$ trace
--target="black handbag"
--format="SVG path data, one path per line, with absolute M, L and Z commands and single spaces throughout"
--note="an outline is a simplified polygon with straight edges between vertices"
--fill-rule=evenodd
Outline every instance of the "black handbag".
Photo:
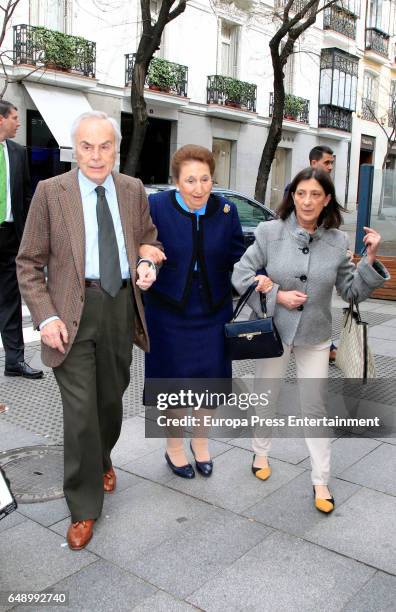
M 253 283 L 248 289 L 240 298 L 233 313 L 231 322 L 225 324 L 225 336 L 226 350 L 229 357 L 233 360 L 255 359 L 279 357 L 284 353 L 282 341 L 279 334 L 272 317 L 267 315 L 266 295 L 260 292 L 260 299 L 262 314 L 261 318 L 253 319 L 246 321 L 236 321 L 236 319 L 247 302 L 258 283 Z

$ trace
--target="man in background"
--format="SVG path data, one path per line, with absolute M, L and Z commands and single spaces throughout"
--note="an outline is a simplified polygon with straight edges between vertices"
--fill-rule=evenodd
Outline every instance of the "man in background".
M 334 154 L 333 150 L 329 147 L 325 145 L 319 145 L 312 148 L 309 154 L 309 163 L 311 167 L 316 167 L 321 169 L 331 174 L 334 166 Z M 284 195 L 286 195 L 290 186 L 290 182 L 285 188 Z
M 8 139 L 14 138 L 20 125 L 17 108 L 9 102 L 0 99 L 0 330 L 5 353 L 5 366 L 4 375 L 9 376 L 20 376 L 31 379 L 42 378 L 43 372 L 30 367 L 24 360 L 24 345 L 22 323 L 22 312 L 21 297 L 17 280 L 15 260 L 22 237 L 31 198 L 31 188 L 26 149 L 22 146 Z

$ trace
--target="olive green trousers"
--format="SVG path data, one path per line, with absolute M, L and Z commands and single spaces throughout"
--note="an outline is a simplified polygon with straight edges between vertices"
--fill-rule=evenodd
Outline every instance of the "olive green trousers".
M 122 288 L 114 299 L 99 288 L 86 288 L 86 299 L 78 331 L 70 351 L 62 364 L 53 370 L 61 393 L 63 408 L 64 434 L 64 492 L 73 522 L 98 518 L 102 509 L 104 492 L 103 485 L 103 475 L 111 466 L 110 454 L 119 437 L 122 423 L 122 397 L 129 383 L 133 344 L 134 300 L 129 281 L 127 287 Z

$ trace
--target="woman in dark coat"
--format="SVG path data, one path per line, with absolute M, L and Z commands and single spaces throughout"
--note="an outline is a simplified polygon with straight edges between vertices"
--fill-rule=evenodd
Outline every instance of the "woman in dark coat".
M 230 319 L 232 314 L 232 290 L 230 278 L 234 263 L 238 261 L 244 251 L 243 234 L 235 205 L 222 197 L 211 194 L 215 164 L 213 154 L 206 148 L 195 145 L 185 145 L 176 152 L 172 160 L 172 173 L 177 189 L 149 195 L 150 213 L 158 232 L 158 239 L 162 242 L 166 257 L 155 284 L 145 297 L 146 317 L 151 347 L 145 358 L 146 391 L 147 380 L 157 378 L 184 379 L 231 378 L 231 362 L 225 354 L 224 337 L 224 323 Z M 196 474 L 187 459 L 182 438 L 168 437 L 165 457 L 170 467 L 177 475 L 192 479 Z M 208 449 L 208 439 L 204 437 L 194 437 L 191 446 L 198 471 L 205 476 L 210 476 L 213 466 Z

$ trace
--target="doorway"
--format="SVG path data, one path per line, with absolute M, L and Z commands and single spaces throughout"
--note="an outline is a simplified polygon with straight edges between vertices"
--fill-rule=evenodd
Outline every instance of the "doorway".
M 219 186 L 225 188 L 229 188 L 230 186 L 231 151 L 232 141 L 214 138 L 212 145 L 212 150 L 215 160 L 216 165 L 214 175 L 214 183 Z
M 374 164 L 374 159 L 375 141 L 376 141 L 375 137 L 370 136 L 362 134 L 361 137 L 361 145 L 359 159 L 359 178 L 357 194 L 357 202 L 359 201 L 360 181 L 360 167 L 364 164 Z
M 171 129 L 171 121 L 149 117 L 147 130 L 137 170 L 135 176 L 140 179 L 145 184 L 168 184 L 169 180 L 170 149 Z M 131 141 L 133 130 L 133 117 L 131 113 L 121 113 L 121 129 L 122 137 L 120 153 L 120 171 L 123 172 L 129 146 Z
M 52 133 L 39 112 L 35 110 L 27 110 L 26 133 L 26 138 L 29 168 L 31 179 L 32 189 L 33 193 L 38 183 L 38 182 L 66 172 L 71 169 L 71 162 L 60 162 L 60 149 Z

